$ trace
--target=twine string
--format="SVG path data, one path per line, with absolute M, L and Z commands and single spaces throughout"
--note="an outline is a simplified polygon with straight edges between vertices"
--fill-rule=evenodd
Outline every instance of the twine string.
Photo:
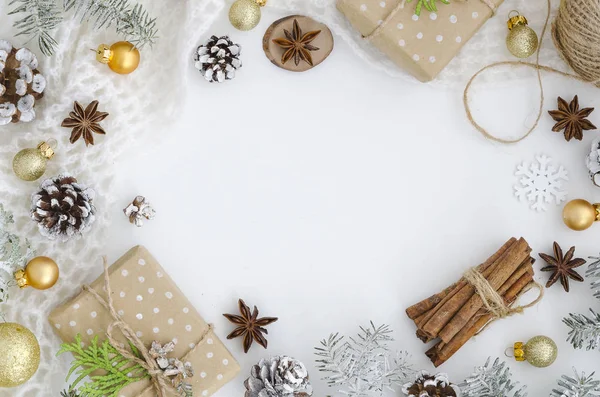
M 398 3 L 383 20 L 370 34 L 363 36 L 363 39 L 370 40 L 377 36 L 385 29 L 388 24 L 396 15 L 399 11 L 405 7 L 407 0 L 402 0 L 398 2 Z M 497 8 L 492 0 L 479 0 L 491 9 L 493 16 L 496 12 Z M 460 2 L 466 2 L 469 0 L 457 0 Z
M 88 285 L 84 285 L 82 289 L 90 294 L 107 310 L 114 321 L 108 325 L 106 332 L 107 339 L 111 346 L 120 354 L 127 359 L 142 367 L 150 376 L 152 382 L 152 386 L 160 397 L 168 397 L 169 393 L 174 393 L 175 391 L 171 384 L 169 379 L 165 376 L 163 371 L 152 357 L 141 339 L 136 334 L 133 330 L 120 316 L 115 309 L 113 303 L 111 286 L 109 276 L 107 259 L 103 256 L 104 274 L 104 284 L 107 297 L 105 301 L 97 292 Z M 125 348 L 117 341 L 113 335 L 114 329 L 118 329 L 123 335 L 140 353 L 142 358 L 136 356 Z M 198 345 L 202 343 L 213 328 L 210 323 L 202 336 Z
M 537 48 L 535 63 L 519 61 L 505 61 L 493 63 L 482 68 L 471 77 L 464 90 L 463 101 L 468 120 L 486 139 L 505 144 L 517 143 L 529 136 L 537 128 L 543 112 L 544 94 L 541 71 L 551 72 L 583 82 L 591 83 L 600 88 L 600 48 L 592 48 L 592 43 L 600 43 L 600 2 L 590 2 L 566 1 L 561 1 L 561 7 L 552 27 L 553 40 L 561 56 L 577 74 L 567 73 L 551 67 L 540 64 L 540 53 L 551 15 L 551 1 L 547 0 L 547 14 Z M 538 112 L 534 123 L 525 134 L 515 139 L 508 139 L 500 138 L 492 134 L 474 120 L 469 103 L 469 91 L 475 79 L 485 71 L 489 69 L 507 65 L 512 66 L 524 66 L 536 69 L 540 95 L 539 100 Z M 581 21 L 584 16 L 590 20 Z M 597 4 L 592 7 L 591 3 Z
M 526 293 L 533 288 L 537 288 L 539 292 L 538 297 L 528 304 L 514 306 L 506 304 L 503 297 L 493 288 L 485 277 L 478 271 L 475 266 L 466 271 L 463 276 L 466 281 L 472 286 L 481 299 L 486 309 L 493 317 L 489 322 L 476 333 L 477 335 L 485 330 L 490 324 L 498 319 L 505 318 L 517 314 L 522 314 L 525 309 L 532 307 L 541 301 L 544 295 L 543 287 L 539 283 L 535 282 L 531 283 L 520 292 L 516 297 L 514 302 L 516 302 Z

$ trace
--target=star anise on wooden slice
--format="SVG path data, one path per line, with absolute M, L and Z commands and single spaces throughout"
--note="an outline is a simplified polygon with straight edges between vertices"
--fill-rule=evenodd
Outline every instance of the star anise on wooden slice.
M 232 339 L 243 335 L 243 344 L 244 352 L 247 353 L 252 345 L 253 341 L 255 341 L 266 349 L 268 342 L 263 334 L 268 334 L 268 332 L 264 327 L 278 320 L 276 317 L 266 317 L 258 318 L 259 311 L 255 305 L 252 312 L 242 299 L 239 299 L 238 304 L 241 315 L 223 314 L 229 321 L 238 326 L 227 337 L 227 339 Z
M 285 38 L 281 38 L 273 39 L 273 42 L 286 50 L 282 56 L 281 63 L 284 64 L 288 61 L 293 58 L 296 65 L 302 60 L 313 66 L 313 61 L 310 52 L 319 50 L 319 48 L 310 44 L 321 32 L 321 30 L 311 31 L 304 34 L 303 33 L 296 19 L 294 19 L 292 32 L 290 33 L 288 30 L 284 29 Z
M 543 271 L 551 271 L 552 273 L 546 285 L 546 289 L 550 287 L 559 279 L 566 292 L 569 292 L 569 278 L 581 282 L 585 279 L 573 269 L 581 266 L 587 262 L 581 258 L 573 258 L 575 247 L 571 247 L 564 256 L 561 248 L 556 241 L 553 246 L 554 257 L 547 254 L 540 253 L 539 256 L 549 264 L 541 269 Z
M 557 132 L 564 130 L 564 136 L 567 141 L 569 141 L 573 138 L 581 141 L 583 137 L 583 130 L 592 130 L 598 128 L 587 119 L 586 119 L 595 108 L 584 108 L 580 110 L 579 107 L 578 97 L 576 94 L 572 101 L 568 104 L 565 100 L 558 96 L 558 110 L 553 110 L 548 112 L 557 123 L 553 126 L 552 131 Z
M 74 103 L 74 110 L 69 113 L 69 117 L 64 119 L 60 126 L 73 129 L 70 138 L 70 143 L 74 143 L 83 136 L 86 146 L 94 144 L 93 132 L 104 135 L 106 134 L 105 130 L 98 124 L 110 114 L 96 110 L 98 106 L 98 101 L 94 100 L 84 109 L 76 100 Z

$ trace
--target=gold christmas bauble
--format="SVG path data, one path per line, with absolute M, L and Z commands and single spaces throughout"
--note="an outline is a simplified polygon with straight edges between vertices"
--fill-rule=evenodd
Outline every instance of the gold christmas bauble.
M 96 59 L 101 63 L 107 64 L 111 70 L 119 74 L 128 74 L 136 70 L 140 62 L 140 55 L 139 51 L 132 43 L 125 41 L 119 41 L 109 47 L 105 44 L 101 44 L 96 51 Z
M 265 6 L 266 0 L 237 0 L 231 5 L 229 12 L 229 18 L 230 22 L 236 29 L 244 31 L 250 30 L 257 26 L 261 18 L 261 6 Z
M 21 385 L 30 379 L 38 369 L 40 361 L 40 349 L 38 341 L 32 332 L 25 327 L 15 323 L 0 323 L 0 388 L 5 387 L 13 387 Z
M 527 26 L 528 23 L 526 18 L 518 13 L 511 18 L 509 13 L 509 19 L 507 23 L 509 30 L 506 40 L 506 44 L 509 51 L 515 56 L 519 58 L 526 58 L 535 53 L 538 47 L 538 37 L 534 30 Z
M 34 181 L 40 178 L 45 173 L 47 161 L 53 157 L 54 152 L 48 143 L 42 142 L 35 148 L 27 148 L 20 151 L 13 157 L 13 170 L 17 177 L 25 181 Z
M 581 199 L 576 199 L 568 202 L 563 209 L 563 220 L 566 225 L 573 230 L 580 231 L 587 229 L 596 221 L 600 219 L 600 204 L 592 204 L 585 200 Z
M 516 342 L 514 345 L 514 353 L 516 361 L 527 361 L 533 366 L 541 368 L 550 366 L 556 359 L 558 354 L 558 349 L 556 343 L 551 338 L 544 336 L 536 336 L 532 338 L 525 344 L 521 342 Z
M 59 268 L 55 261 L 48 257 L 43 256 L 39 256 L 30 260 L 27 264 L 24 270 L 19 270 L 14 274 L 18 285 L 21 289 L 30 286 L 36 289 L 43 290 L 48 289 L 55 285 L 59 277 Z

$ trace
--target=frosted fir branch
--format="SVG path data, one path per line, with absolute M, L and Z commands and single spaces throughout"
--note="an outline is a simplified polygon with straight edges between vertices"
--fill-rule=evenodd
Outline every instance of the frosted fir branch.
M 519 383 L 511 380 L 512 375 L 506 363 L 497 358 L 491 364 L 491 358 L 488 358 L 483 366 L 476 367 L 474 373 L 459 386 L 462 392 L 462 397 L 527 397 L 526 386 L 519 388 Z
M 593 296 L 598 299 L 600 299 L 600 257 L 594 257 L 590 256 L 589 259 L 594 261 L 588 266 L 586 273 L 586 277 L 594 279 L 591 283 L 591 288 L 593 292 Z
M 582 314 L 576 314 L 570 313 L 568 318 L 564 318 L 563 321 L 570 329 L 567 341 L 571 343 L 575 349 L 581 349 L 585 346 L 586 350 L 599 350 L 600 344 L 600 313 L 596 313 L 593 309 L 589 309 L 591 316 L 589 317 Z
M 587 377 L 583 371 L 580 376 L 573 366 L 574 378 L 563 374 L 557 382 L 559 387 L 560 388 L 552 390 L 550 397 L 600 397 L 600 380 L 595 380 L 594 378 L 595 372 L 593 372 Z
M 132 7 L 128 0 L 64 0 L 64 7 L 65 11 L 75 10 L 75 15 L 79 17 L 82 21 L 88 21 L 92 22 L 95 29 L 107 28 L 115 24 L 117 33 L 123 35 L 125 39 L 129 41 L 140 49 L 147 45 L 152 45 L 156 41 L 158 30 L 156 26 L 156 18 L 151 18 L 148 13 L 142 5 L 138 4 Z
M 57 44 L 56 40 L 51 35 L 54 30 L 62 21 L 62 16 L 61 12 L 56 4 L 56 0 L 13 0 L 9 2 L 9 6 L 16 6 L 7 13 L 10 15 L 23 14 L 22 18 L 17 20 L 13 25 L 17 30 L 16 36 L 27 36 L 27 42 L 36 39 L 41 52 L 45 55 L 49 56 L 53 54 Z
M 381 395 L 384 390 L 390 390 L 395 386 L 401 385 L 415 372 L 408 363 L 408 354 L 404 352 L 399 352 L 394 355 L 390 354 L 387 344 L 393 340 L 391 336 L 392 330 L 386 325 L 376 326 L 371 322 L 369 327 L 360 327 L 361 332 L 357 336 L 346 341 L 339 333 L 331 334 L 328 339 L 321 340 L 321 347 L 315 347 L 316 355 L 320 357 L 316 361 L 318 370 L 327 374 L 324 378 L 330 387 L 337 387 L 340 394 L 355 397 Z

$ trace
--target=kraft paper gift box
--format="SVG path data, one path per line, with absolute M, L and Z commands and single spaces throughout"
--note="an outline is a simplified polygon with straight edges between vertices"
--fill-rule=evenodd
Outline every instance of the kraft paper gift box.
M 482 26 L 493 14 L 491 6 L 498 7 L 504 0 L 450 0 L 450 5 L 436 1 L 437 12 L 430 12 L 422 7 L 419 17 L 415 14 L 416 0 L 405 3 L 381 29 L 379 33 L 368 39 L 399 66 L 423 82 L 433 80 L 458 53 L 463 46 Z M 365 37 L 369 36 L 392 12 L 402 0 L 337 0 L 337 7 L 357 30 Z
M 187 380 L 193 387 L 194 397 L 210 396 L 239 373 L 240 368 L 237 362 L 212 330 L 200 341 L 209 326 L 158 263 L 144 247 L 138 246 L 130 250 L 109 268 L 109 275 L 114 307 L 125 322 L 129 324 L 148 348 L 154 340 L 164 344 L 174 339 L 177 341 L 175 350 L 168 356 L 191 362 L 194 369 L 194 376 Z M 73 342 L 76 335 L 80 334 L 84 343 L 88 344 L 94 336 L 98 336 L 100 341 L 104 340 L 107 326 L 114 321 L 107 310 L 88 291 L 83 291 L 53 311 L 49 317 L 49 321 L 62 340 L 67 343 Z M 154 397 L 156 393 L 149 380 L 144 380 L 125 387 L 119 394 L 128 397 Z M 90 285 L 101 297 L 105 298 L 104 273 Z M 123 336 L 123 343 L 127 344 Z

